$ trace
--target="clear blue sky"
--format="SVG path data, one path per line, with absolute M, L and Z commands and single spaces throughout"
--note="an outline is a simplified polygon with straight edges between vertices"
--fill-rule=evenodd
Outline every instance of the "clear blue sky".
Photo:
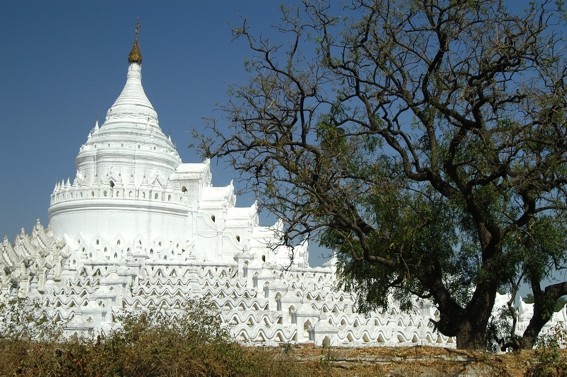
M 52 1 L 0 0 L 0 237 L 7 235 L 11 242 L 22 227 L 29 233 L 37 217 L 46 226 L 50 195 L 56 182 L 75 176 L 75 157 L 98 116 L 102 125 L 107 110 L 119 94 L 126 80 L 127 57 L 133 42 L 137 17 L 141 21 L 140 45 L 143 56 L 143 83 L 147 94 L 158 113 L 162 131 L 171 135 L 183 160 L 187 162 L 201 162 L 198 153 L 187 146 L 192 142 L 190 130 L 204 126 L 202 118 L 213 114 L 217 104 L 225 102 L 228 85 L 247 83 L 243 62 L 250 52 L 243 40 L 232 41 L 232 30 L 246 17 L 254 31 L 268 35 L 279 19 L 279 2 L 255 0 L 237 1 L 110 1 Z M 226 185 L 235 174 L 212 161 L 214 185 Z M 243 198 L 237 205 L 251 205 L 251 198 Z

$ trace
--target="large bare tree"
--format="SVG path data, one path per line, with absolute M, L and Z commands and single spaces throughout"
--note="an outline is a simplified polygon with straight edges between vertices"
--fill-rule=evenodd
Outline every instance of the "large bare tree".
M 308 236 L 337 251 L 344 287 L 357 291 L 362 310 L 386 307 L 392 294 L 405 309 L 423 299 L 433 300 L 441 314 L 433 322 L 440 333 L 456 337 L 458 348 L 484 348 L 495 297 L 499 288 L 515 291 L 524 282 L 533 290 L 534 315 L 522 338 L 507 338 L 515 347 L 530 347 L 553 312 L 556 300 L 567 293 L 567 282 L 544 283 L 566 265 L 567 83 L 566 48 L 561 7 L 551 1 L 533 2 L 527 10 L 512 9 L 503 1 L 491 0 L 353 0 L 341 7 L 322 1 L 306 2 L 296 9 L 282 7 L 282 22 L 272 40 L 253 34 L 246 22 L 234 33 L 246 41 L 254 54 L 246 64 L 251 78 L 248 86 L 234 88 L 225 107 L 228 123 L 211 120 L 210 129 L 202 139 L 206 156 L 228 159 L 257 193 L 260 205 L 285 220 L 282 242 L 293 244 Z

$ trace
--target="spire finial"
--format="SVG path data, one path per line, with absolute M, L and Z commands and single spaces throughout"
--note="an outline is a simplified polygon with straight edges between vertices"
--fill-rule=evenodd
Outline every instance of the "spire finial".
M 138 40 L 140 28 L 141 26 L 139 18 L 137 18 L 137 20 L 135 30 L 135 41 L 137 42 Z
M 141 25 L 139 19 L 138 19 L 136 24 L 135 31 L 135 38 L 132 49 L 129 55 L 128 59 L 129 63 L 136 63 L 141 64 L 142 62 L 142 57 L 138 43 L 139 33 Z

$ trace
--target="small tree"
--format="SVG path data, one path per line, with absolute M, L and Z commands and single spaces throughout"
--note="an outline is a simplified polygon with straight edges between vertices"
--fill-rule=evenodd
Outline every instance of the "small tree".
M 251 75 L 250 85 L 233 89 L 225 107 L 231 127 L 229 131 L 212 119 L 209 137 L 203 137 L 203 149 L 208 157 L 228 158 L 234 168 L 248 178 L 261 206 L 282 218 L 286 225 L 281 241 L 292 245 L 308 235 L 337 251 L 343 285 L 358 292 L 363 310 L 386 306 L 391 293 L 408 309 L 417 298 L 433 300 L 441 313 L 435 327 L 446 336 L 456 336 L 458 348 L 485 348 L 489 320 L 497 290 L 528 282 L 534 297 L 534 316 L 518 346 L 529 347 L 551 315 L 554 302 L 567 292 L 567 282 L 542 287 L 542 281 L 564 266 L 566 246 L 567 125 L 566 58 L 559 9 L 552 1 L 533 2 L 525 13 L 509 9 L 502 0 L 354 0 L 338 9 L 325 2 L 305 2 L 300 9 L 283 9 L 279 30 L 286 39 L 281 45 L 252 35 L 245 21 L 235 35 L 246 40 L 254 55 L 247 65 Z

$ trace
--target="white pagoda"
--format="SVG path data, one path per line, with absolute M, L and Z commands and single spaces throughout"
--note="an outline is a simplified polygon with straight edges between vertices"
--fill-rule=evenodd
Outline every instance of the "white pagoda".
M 0 289 L 3 300 L 18 297 L 36 300 L 54 317 L 63 321 L 66 333 L 87 336 L 107 333 L 116 325 L 114 319 L 120 311 L 157 308 L 176 311 L 188 300 L 205 297 L 217 308 L 235 339 L 246 344 L 274 345 L 283 342 L 338 346 L 387 345 L 433 345 L 452 346 L 453 340 L 435 332 L 428 318 L 435 317 L 435 307 L 426 305 L 413 314 L 402 313 L 393 306 L 387 313 L 357 314 L 353 295 L 337 289 L 336 271 L 332 260 L 322 267 L 309 267 L 307 244 L 295 248 L 293 259 L 289 247 L 277 246 L 279 225 L 260 227 L 256 205 L 245 208 L 235 207 L 234 186 L 212 187 L 209 162 L 183 163 L 171 140 L 160 129 L 157 113 L 145 93 L 141 81 L 142 56 L 136 39 L 130 52 L 126 84 L 107 114 L 103 125 L 96 124 L 89 133 L 76 158 L 77 171 L 74 179 L 57 183 L 51 196 L 48 228 L 37 223 L 29 236 L 22 231 L 11 244 L 6 238 L 0 246 Z

